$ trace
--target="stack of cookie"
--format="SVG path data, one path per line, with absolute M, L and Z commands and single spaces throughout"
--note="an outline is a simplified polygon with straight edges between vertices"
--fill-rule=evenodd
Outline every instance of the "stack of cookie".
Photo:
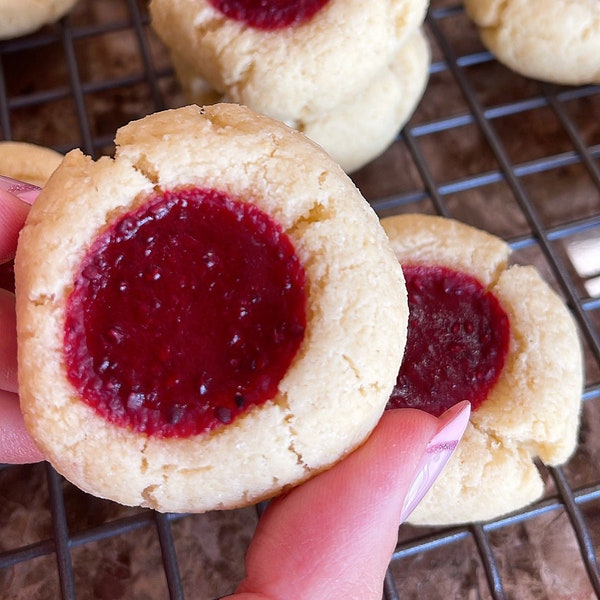
M 248 0 L 152 0 L 150 5 L 153 27 L 170 51 L 177 74 L 189 102 L 203 105 L 223 101 L 242 104 L 296 128 L 318 143 L 348 172 L 358 169 L 385 150 L 414 111 L 427 82 L 430 59 L 429 46 L 421 28 L 428 4 L 428 0 L 372 0 L 367 7 L 362 0 L 311 0 L 307 2 L 285 0 L 269 5 Z

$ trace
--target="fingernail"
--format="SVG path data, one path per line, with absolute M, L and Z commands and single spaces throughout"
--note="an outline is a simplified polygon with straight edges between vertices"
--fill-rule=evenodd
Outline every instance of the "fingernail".
M 30 205 L 39 193 L 40 188 L 32 184 L 11 178 L 6 176 L 0 175 L 0 189 L 9 192 L 23 201 Z
M 457 404 L 448 410 L 439 417 L 440 424 L 437 432 L 427 445 L 425 454 L 418 468 L 414 479 L 405 498 L 401 514 L 402 523 L 411 514 L 437 479 L 453 453 L 463 435 L 469 420 L 471 405 L 467 400 Z

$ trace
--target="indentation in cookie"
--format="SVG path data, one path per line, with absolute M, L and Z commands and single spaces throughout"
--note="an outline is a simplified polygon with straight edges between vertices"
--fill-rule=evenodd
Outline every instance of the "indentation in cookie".
M 296 26 L 308 21 L 330 1 L 328 0 L 271 0 L 267 2 L 260 0 L 209 0 L 210 4 L 229 18 L 245 23 L 250 26 L 259 29 L 270 31 Z
M 112 423 L 154 436 L 183 437 L 208 431 L 230 423 L 251 407 L 273 398 L 303 339 L 306 323 L 305 273 L 292 244 L 279 225 L 252 203 L 239 201 L 216 190 L 183 188 L 154 195 L 140 207 L 123 216 L 96 239 L 80 266 L 67 306 L 64 343 L 68 376 L 83 400 Z
M 288 232 L 297 238 L 301 238 L 304 232 L 312 226 L 316 224 L 324 223 L 327 221 L 335 218 L 336 211 L 333 205 L 326 206 L 316 201 L 314 204 L 306 209 L 305 213 L 298 216 Z
M 397 381 L 387 407 L 392 408 L 408 407 L 419 408 L 438 416 L 459 401 L 469 400 L 474 411 L 483 403 L 503 369 L 509 347 L 510 329 L 508 317 L 495 296 L 470 275 L 439 266 L 407 265 L 403 267 L 407 285 L 410 313 L 407 346 Z
M 160 179 L 159 172 L 156 166 L 146 155 L 142 154 L 138 159 L 137 163 L 132 165 L 134 169 L 135 169 L 145 176 L 147 179 L 156 185 L 158 185 Z
M 161 487 L 157 484 L 153 484 L 143 489 L 141 495 L 144 500 L 144 504 L 142 505 L 152 508 L 159 506 L 158 502 L 155 495 L 155 491 Z

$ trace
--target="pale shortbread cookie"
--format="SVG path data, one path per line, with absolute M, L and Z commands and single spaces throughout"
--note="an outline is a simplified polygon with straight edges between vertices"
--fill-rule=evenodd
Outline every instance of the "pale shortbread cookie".
M 172 63 L 178 80 L 186 100 L 190 104 L 194 104 L 201 106 L 223 102 L 229 101 L 224 95 L 213 88 L 197 71 L 193 63 L 188 61 L 185 57 L 180 55 L 175 52 L 170 53 Z
M 63 155 L 49 148 L 31 143 L 10 141 L 2 141 L 0 145 L 0 174 L 38 186 L 42 188 L 63 159 Z
M 535 456 L 548 465 L 564 464 L 576 447 L 580 412 L 583 373 L 581 349 L 574 320 L 562 301 L 531 266 L 508 266 L 509 246 L 500 238 L 450 219 L 421 215 L 403 215 L 383 219 L 382 223 L 400 263 L 443 266 L 472 275 L 494 294 L 509 317 L 510 327 L 509 349 L 503 371 L 483 404 L 472 413 L 465 435 L 441 476 L 409 519 L 412 524 L 437 525 L 487 520 L 521 508 L 538 498 L 543 493 L 543 483 L 534 461 Z
M 427 0 L 374 0 L 367 5 L 361 0 L 330 0 L 308 23 L 273 31 L 266 31 L 252 28 L 225 16 L 206 0 L 151 0 L 150 9 L 154 29 L 169 49 L 192 64 L 199 75 L 221 94 L 226 94 L 232 101 L 252 107 L 257 111 L 282 121 L 302 119 L 310 115 L 331 110 L 365 87 L 372 78 L 389 64 L 401 44 L 423 21 L 428 4 Z
M 242 506 L 270 496 L 328 467 L 362 443 L 380 418 L 394 383 L 404 348 L 408 315 L 403 274 L 374 212 L 339 166 L 304 135 L 244 107 L 224 103 L 202 109 L 194 106 L 158 113 L 128 124 L 117 132 L 115 159 L 104 157 L 95 162 L 78 151 L 69 152 L 34 204 L 19 240 L 16 267 L 20 397 L 27 427 L 51 463 L 68 479 L 86 491 L 123 503 L 151 507 L 163 511 L 201 511 Z M 95 237 L 120 215 L 143 203 L 156 190 L 170 190 L 182 185 L 216 189 L 243 201 L 251 200 L 281 226 L 291 240 L 307 274 L 307 327 L 300 347 L 272 400 L 247 412 L 225 427 L 188 438 L 156 438 L 110 424 L 79 398 L 66 377 L 63 344 L 66 302 L 81 260 Z
M 69 12 L 78 0 L 0 0 L 0 39 L 9 39 L 34 32 L 44 25 L 54 23 Z
M 518 73 L 534 78 L 561 84 L 572 85 L 591 83 L 600 83 L 600 2 L 596 0 L 464 0 L 467 13 L 478 27 L 482 41 L 500 61 Z
M 325 113 L 311 116 L 302 121 L 287 121 L 288 125 L 304 133 L 328 152 L 333 159 L 340 164 L 345 171 L 350 173 L 360 168 L 381 154 L 394 140 L 398 132 L 413 113 L 422 95 L 428 80 L 430 60 L 430 50 L 428 40 L 420 28 L 409 36 L 390 64 L 360 93 L 344 102 L 334 109 Z M 201 77 L 196 73 L 192 65 L 180 56 L 173 54 L 173 63 L 185 94 L 189 102 L 201 105 L 231 100 L 226 96 L 222 97 Z
M 311 139 L 319 144 L 349 173 L 357 170 L 384 152 L 394 140 L 400 130 L 412 115 L 422 96 L 428 80 L 430 60 L 429 43 L 420 29 L 409 37 L 388 67 L 373 80 L 366 90 L 323 115 L 317 115 L 304 121 L 290 122 L 291 126 L 303 132 Z

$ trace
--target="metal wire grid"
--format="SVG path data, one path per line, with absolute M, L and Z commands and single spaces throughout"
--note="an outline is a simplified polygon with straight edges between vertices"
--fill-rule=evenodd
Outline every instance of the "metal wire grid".
M 446 22 L 463 15 L 462 5 L 433 0 L 425 24 L 440 53 L 431 66 L 431 74 L 449 73 L 467 103 L 465 112 L 406 126 L 395 144 L 407 150 L 419 174 L 420 184 L 407 191 L 368 198 L 379 213 L 400 212 L 415 204 L 428 201 L 436 213 L 452 217 L 448 199 L 453 194 L 505 182 L 528 226 L 528 232 L 508 239 L 515 250 L 537 247 L 579 323 L 590 363 L 600 370 L 600 298 L 582 294 L 571 267 L 557 248 L 557 241 L 600 226 L 600 144 L 587 144 L 565 105 L 570 101 L 600 96 L 600 86 L 562 88 L 540 83 L 536 95 L 485 108 L 464 71 L 470 67 L 495 64 L 492 55 L 480 49 L 457 54 L 444 29 Z M 113 132 L 102 132 L 92 127 L 87 98 L 95 94 L 141 85 L 148 110 L 160 110 L 177 102 L 172 93 L 173 74 L 169 66 L 157 64 L 146 5 L 142 0 L 114 0 L 113 4 L 123 4 L 123 18 L 78 24 L 68 18 L 36 35 L 0 44 L 0 127 L 2 139 L 13 139 L 17 115 L 65 98 L 73 104 L 77 126 L 76 139 L 55 139 L 51 145 L 63 152 L 77 145 L 94 157 L 111 145 Z M 413 557 L 424 557 L 441 547 L 451 552 L 460 540 L 472 539 L 486 584 L 477 597 L 499 600 L 510 597 L 492 538 L 493 533 L 548 513 L 566 511 L 592 592 L 600 598 L 600 572 L 597 555 L 600 539 L 586 518 L 586 507 L 600 509 L 600 480 L 575 488 L 561 467 L 547 470 L 555 489 L 541 501 L 513 515 L 488 523 L 454 528 L 411 532 L 396 548 L 385 581 L 385 599 L 424 597 L 416 590 L 405 590 L 403 565 Z M 196 596 L 185 591 L 173 530 L 174 522 L 188 517 L 141 511 L 74 533 L 70 532 L 62 478 L 45 466 L 53 534 L 46 539 L 0 551 L 0 572 L 31 562 L 39 557 L 55 554 L 60 591 L 65 600 L 78 597 L 71 555 L 75 549 L 92 543 L 153 527 L 159 540 L 167 595 L 173 600 Z M 543 173 L 576 164 L 582 166 L 592 183 L 592 194 L 596 195 L 595 209 L 583 218 L 569 219 L 547 227 L 522 180 L 529 175 Z M 495 159 L 497 168 L 438 184 L 422 148 L 422 140 L 433 134 L 469 124 L 476 126 Z M 528 112 L 540 107 L 550 108 L 571 141 L 568 150 L 514 165 L 495 128 L 495 120 L 511 114 L 527 118 Z M 136 73 L 90 81 L 81 78 L 82 59 L 78 54 L 78 43 L 98 36 L 126 33 L 133 34 L 141 68 Z M 35 48 L 42 48 L 54 44 L 61 46 L 66 75 L 64 82 L 41 89 L 12 92 L 6 78 L 7 66 L 21 54 Z M 587 382 L 583 401 L 591 403 L 600 400 L 600 381 Z M 527 590 L 523 590 L 515 597 L 527 598 Z M 0 466 L 1 473 L 16 467 Z M 442 589 L 439 597 L 447 597 Z

